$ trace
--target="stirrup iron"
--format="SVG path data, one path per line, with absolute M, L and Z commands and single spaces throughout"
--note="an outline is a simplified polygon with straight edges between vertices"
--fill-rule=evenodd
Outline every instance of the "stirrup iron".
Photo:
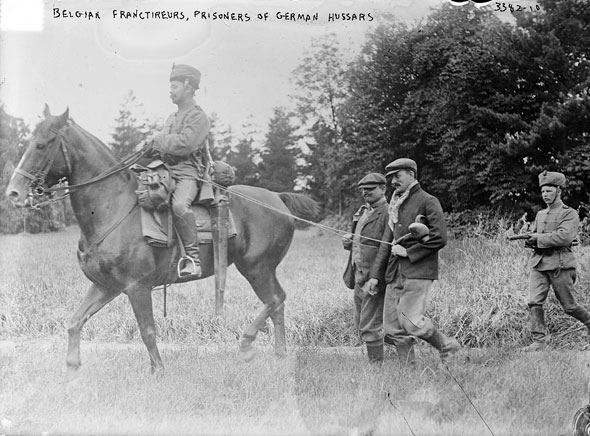
M 184 256 L 179 259 L 177 266 L 177 274 L 179 278 L 191 276 L 201 277 L 200 262 L 188 256 Z M 182 270 L 186 263 L 192 264 L 192 273 L 182 273 Z

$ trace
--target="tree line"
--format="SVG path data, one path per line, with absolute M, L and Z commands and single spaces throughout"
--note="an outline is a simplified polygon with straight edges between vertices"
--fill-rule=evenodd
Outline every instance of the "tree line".
M 359 204 L 356 182 L 367 172 L 382 171 L 386 164 L 397 157 L 410 157 L 417 161 L 422 185 L 441 200 L 444 210 L 452 214 L 493 209 L 521 213 L 539 205 L 537 174 L 545 169 L 563 171 L 570 182 L 564 199 L 573 207 L 589 201 L 590 173 L 590 54 L 590 5 L 580 0 L 538 0 L 542 10 L 513 13 L 514 23 L 503 22 L 488 8 L 444 4 L 419 23 L 407 25 L 388 15 L 368 34 L 360 50 L 351 56 L 332 34 L 314 40 L 291 77 L 296 89 L 287 106 L 275 108 L 264 133 L 253 130 L 237 134 L 213 113 L 210 140 L 213 157 L 228 162 L 236 169 L 237 183 L 260 186 L 275 191 L 301 190 L 322 203 L 327 214 L 347 214 Z M 150 132 L 158 128 L 158 123 L 136 119 L 137 102 L 131 90 L 120 110 L 109 146 L 119 158 L 130 153 Z M 13 144 L 22 143 L 29 134 L 28 126 L 1 110 L 0 162 L 6 162 L 0 180 L 2 190 L 20 152 Z M 0 232 L 22 229 L 22 217 L 0 200 Z

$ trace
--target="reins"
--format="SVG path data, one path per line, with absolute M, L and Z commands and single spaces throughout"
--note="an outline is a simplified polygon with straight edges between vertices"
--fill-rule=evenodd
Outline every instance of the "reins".
M 310 225 L 324 230 L 342 237 L 350 235 L 350 232 L 344 231 L 305 219 L 301 218 L 258 200 L 243 194 L 233 191 L 232 190 L 231 194 L 239 197 L 275 212 L 295 219 L 306 223 Z M 206 180 L 202 178 L 197 178 L 198 181 L 210 183 L 219 189 L 228 192 L 228 188 L 211 180 Z M 396 244 L 395 243 L 369 237 L 362 236 L 362 240 L 377 242 L 392 246 Z M 357 245 L 377 249 L 380 247 L 354 242 Z

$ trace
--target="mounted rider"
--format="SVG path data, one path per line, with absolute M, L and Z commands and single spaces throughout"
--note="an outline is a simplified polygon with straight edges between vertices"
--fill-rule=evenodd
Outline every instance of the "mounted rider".
M 146 148 L 158 154 L 170 170 L 175 183 L 175 188 L 171 198 L 173 221 L 186 254 L 180 259 L 178 269 L 180 277 L 192 276 L 201 277 L 201 270 L 196 221 L 190 207 L 197 197 L 202 184 L 197 180 L 205 178 L 209 154 L 207 142 L 210 128 L 210 121 L 202 108 L 196 105 L 194 95 L 200 84 L 201 73 L 190 65 L 174 64 L 170 76 L 170 98 L 177 107 L 177 112 L 169 116 L 162 130 L 146 141 Z

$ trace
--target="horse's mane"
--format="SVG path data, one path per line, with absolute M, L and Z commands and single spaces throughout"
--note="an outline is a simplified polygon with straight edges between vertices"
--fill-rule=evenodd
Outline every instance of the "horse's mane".
M 71 118 L 68 121 L 69 127 L 78 135 L 82 137 L 84 141 L 91 143 L 92 147 L 99 150 L 103 153 L 107 155 L 116 163 L 116 160 L 110 148 L 103 142 L 97 137 L 92 134 L 83 128 L 78 124 Z

